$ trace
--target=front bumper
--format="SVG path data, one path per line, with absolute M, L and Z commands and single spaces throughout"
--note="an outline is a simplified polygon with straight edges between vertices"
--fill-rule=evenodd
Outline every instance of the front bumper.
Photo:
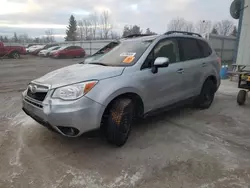
M 106 106 L 104 106 L 86 97 L 83 97 L 77 100 L 73 101 L 64 101 L 60 99 L 52 99 L 49 97 L 50 91 L 47 96 L 43 102 L 39 102 L 27 96 L 25 91 L 22 96 L 23 110 L 25 113 L 31 117 L 40 124 L 67 137 L 76 137 L 81 135 L 82 133 L 97 129 L 100 127 L 102 116 Z M 68 131 L 70 130 L 74 130 L 74 134 Z

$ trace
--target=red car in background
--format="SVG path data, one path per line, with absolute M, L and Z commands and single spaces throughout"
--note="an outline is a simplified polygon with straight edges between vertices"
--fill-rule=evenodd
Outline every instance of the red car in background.
M 59 50 L 53 53 L 52 53 L 51 57 L 58 58 L 67 58 L 72 57 L 70 58 L 79 57 L 84 57 L 86 54 L 84 50 L 84 49 L 79 46 L 66 46 L 59 49 Z
M 26 54 L 26 49 L 24 47 L 20 46 L 6 46 L 2 43 L 4 42 L 0 42 L 0 57 L 4 57 L 5 56 L 11 58 L 17 59 L 20 58 L 20 54 Z

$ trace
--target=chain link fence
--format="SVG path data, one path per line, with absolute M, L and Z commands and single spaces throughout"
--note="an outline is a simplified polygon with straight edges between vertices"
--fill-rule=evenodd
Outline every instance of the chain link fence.
M 210 34 L 205 38 L 207 38 L 217 53 L 221 58 L 223 62 L 228 62 L 226 63 L 232 64 L 236 55 L 236 44 L 237 38 L 232 36 L 224 36 L 218 35 Z M 91 55 L 95 53 L 97 51 L 111 42 L 115 41 L 117 40 L 88 40 L 86 41 L 73 41 L 57 42 L 56 44 L 60 45 L 61 46 L 68 45 L 72 45 L 81 46 L 86 52 L 86 54 Z M 29 44 L 21 43 L 5 43 L 5 45 L 12 45 L 12 46 L 16 45 L 20 45 L 25 46 Z

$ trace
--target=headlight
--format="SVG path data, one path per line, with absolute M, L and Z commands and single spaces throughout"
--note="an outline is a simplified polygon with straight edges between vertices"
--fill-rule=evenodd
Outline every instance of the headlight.
M 96 85 L 98 81 L 88 81 L 90 82 L 86 82 L 75 84 L 72 85 L 59 88 L 57 88 L 54 92 L 52 96 L 52 98 L 59 98 L 63 100 L 74 100 L 78 99 L 83 96 L 87 93 Z

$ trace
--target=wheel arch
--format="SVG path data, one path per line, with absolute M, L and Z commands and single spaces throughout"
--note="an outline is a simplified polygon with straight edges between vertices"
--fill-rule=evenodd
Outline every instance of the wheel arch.
M 139 111 L 139 115 L 142 115 L 144 112 L 144 104 L 143 100 L 139 94 L 135 92 L 123 92 L 125 93 L 120 93 L 114 96 L 111 97 L 113 98 L 109 98 L 109 101 L 105 104 L 107 104 L 105 110 L 105 111 L 110 108 L 110 107 L 114 101 L 119 99 L 120 98 L 127 98 L 131 99 L 134 103 L 136 107 L 136 111 Z
M 108 114 L 113 103 L 115 101 L 122 98 L 128 98 L 132 100 L 135 105 L 136 110 L 136 116 L 138 117 L 142 117 L 144 113 L 144 105 L 143 101 L 141 97 L 138 93 L 134 92 L 123 92 L 125 93 L 120 93 L 116 95 L 109 99 L 109 101 L 107 103 L 106 107 L 103 112 L 101 120 L 101 124 L 100 125 L 101 129 L 104 129 L 105 125 L 105 120 L 108 116 L 110 114 Z

